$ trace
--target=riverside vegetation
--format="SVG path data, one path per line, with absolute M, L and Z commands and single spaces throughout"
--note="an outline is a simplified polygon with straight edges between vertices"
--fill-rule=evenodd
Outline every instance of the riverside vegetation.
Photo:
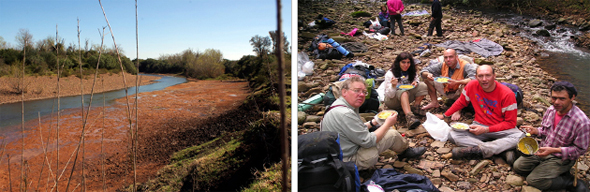
M 536 43 L 518 35 L 520 30 L 494 19 L 493 15 L 474 8 L 510 9 L 518 13 L 538 13 L 534 16 L 549 17 L 561 21 L 562 25 L 573 27 L 582 27 L 588 22 L 586 18 L 590 5 L 586 1 L 514 0 L 455 0 L 443 1 L 443 22 L 442 26 L 444 38 L 426 37 L 430 15 L 411 17 L 404 17 L 403 22 L 406 36 L 390 35 L 388 40 L 381 41 L 360 35 L 352 37 L 340 35 L 340 32 L 348 32 L 355 28 L 366 30 L 362 24 L 372 17 L 352 17 L 352 13 L 362 11 L 369 13 L 374 17 L 378 14 L 379 8 L 385 1 L 362 0 L 358 1 L 310 1 L 300 0 L 298 10 L 298 52 L 307 51 L 313 37 L 319 34 L 327 34 L 337 42 L 362 42 L 369 48 L 367 52 L 354 54 L 354 58 L 338 60 L 323 60 L 311 58 L 315 65 L 313 74 L 298 82 L 298 101 L 303 101 L 319 93 L 326 92 L 330 83 L 338 80 L 338 72 L 345 65 L 359 60 L 385 70 L 389 68 L 396 56 L 402 52 L 412 52 L 425 43 L 436 44 L 449 40 L 468 41 L 483 38 L 493 41 L 503 46 L 504 51 L 501 55 L 485 58 L 473 53 L 466 55 L 473 58 L 477 64 L 490 64 L 494 66 L 498 81 L 516 84 L 524 91 L 523 107 L 518 111 L 518 125 L 540 125 L 544 111 L 551 105 L 547 101 L 550 86 L 556 79 L 540 68 L 537 59 L 543 51 Z M 455 145 L 448 142 L 442 142 L 433 140 L 422 126 L 414 130 L 408 130 L 402 117 L 396 126 L 397 129 L 405 134 L 411 146 L 425 146 L 428 150 L 421 159 L 404 162 L 397 159 L 396 154 L 390 151 L 381 154 L 376 168 L 393 168 L 403 173 L 413 173 L 427 176 L 442 191 L 540 191 L 526 185 L 525 179 L 513 172 L 510 166 L 500 157 L 483 160 L 462 160 L 444 159 L 440 156 L 449 152 Z M 298 113 L 298 134 L 304 134 L 319 130 L 319 123 L 325 111 L 325 106 L 316 105 L 307 111 Z M 320 14 L 337 22 L 332 28 L 320 29 L 307 26 L 313 20 Z M 444 48 L 433 47 L 430 54 L 414 57 L 421 62 L 416 65 L 420 69 L 428 65 L 429 61 L 442 55 Z M 405 12 L 420 10 L 430 11 L 430 1 L 408 1 L 405 5 Z M 577 177 L 588 180 L 590 176 L 588 154 L 574 167 L 580 171 Z M 462 113 L 461 122 L 471 123 L 474 114 Z M 441 108 L 429 111 L 433 113 L 442 113 L 450 107 L 442 102 Z M 360 114 L 368 120 L 373 118 L 375 114 Z M 371 174 L 361 174 L 362 180 L 370 178 Z M 588 38 L 584 35 L 571 38 L 576 40 Z M 424 101 L 423 105 L 430 101 Z
M 141 137 L 137 143 L 138 162 L 143 162 L 156 157 L 157 166 L 148 168 L 162 169 L 155 175 L 144 175 L 136 187 L 128 178 L 135 170 L 131 157 L 134 150 L 130 150 L 123 154 L 118 154 L 119 158 L 109 157 L 105 164 L 103 158 L 84 161 L 71 169 L 73 175 L 85 175 L 84 170 L 98 171 L 103 166 L 112 167 L 107 171 L 110 175 L 123 174 L 126 179 L 125 186 L 116 190 L 123 191 L 246 190 L 253 191 L 267 190 L 272 191 L 281 190 L 281 167 L 279 126 L 280 122 L 279 106 L 279 83 L 276 70 L 278 62 L 275 53 L 277 34 L 272 30 L 267 37 L 256 35 L 250 41 L 256 54 L 244 56 L 238 61 L 224 60 L 221 51 L 208 49 L 203 52 L 188 50 L 178 54 L 163 56 L 158 59 L 131 60 L 121 54 L 121 62 L 118 61 L 116 48 L 111 49 L 87 45 L 83 51 L 74 45 L 64 48 L 62 39 L 56 42 L 48 38 L 32 44 L 32 37 L 27 30 L 21 30 L 19 35 L 26 39 L 19 49 L 6 46 L 0 38 L 0 75 L 16 79 L 29 78 L 33 76 L 70 77 L 89 79 L 91 74 L 112 74 L 121 72 L 121 68 L 128 73 L 135 74 L 139 71 L 154 73 L 168 73 L 188 77 L 189 81 L 212 80 L 220 80 L 230 82 L 247 82 L 249 95 L 241 104 L 230 108 L 223 113 L 202 119 L 188 119 L 172 124 L 174 129 L 163 134 L 138 133 Z M 18 169 L 28 165 L 8 160 L 8 171 L 12 165 L 12 174 L 6 174 L 7 182 L 2 187 L 8 189 L 8 185 L 27 190 L 30 186 L 39 188 L 42 175 L 47 175 L 47 171 L 35 176 L 23 172 L 24 179 L 19 176 Z M 76 177 L 74 181 L 80 190 L 90 186 L 90 181 L 102 181 L 110 179 L 100 174 L 96 174 L 89 178 L 82 176 Z M 15 80 L 13 90 L 2 91 L 2 94 L 17 95 L 35 90 Z M 283 53 L 286 58 L 284 63 L 290 63 L 290 53 L 287 48 Z M 4 162 L 7 152 L 4 147 L 0 154 L 0 162 Z M 287 95 L 290 95 L 290 81 L 285 84 Z M 290 77 L 290 67 L 286 67 L 286 80 Z M 58 186 L 60 189 L 66 183 L 62 177 Z M 283 33 L 283 41 L 288 48 L 289 44 Z M 91 190 L 99 190 L 107 187 L 103 185 Z M 151 149 L 156 149 L 161 154 L 155 154 Z M 4 146 L 7 137 L 2 136 Z M 154 129 L 164 129 L 169 127 L 160 127 Z M 139 63 L 137 68 L 132 63 Z M 54 92 L 45 88 L 43 91 Z M 13 157 L 20 154 L 9 154 Z M 77 74 L 77 69 L 83 72 Z

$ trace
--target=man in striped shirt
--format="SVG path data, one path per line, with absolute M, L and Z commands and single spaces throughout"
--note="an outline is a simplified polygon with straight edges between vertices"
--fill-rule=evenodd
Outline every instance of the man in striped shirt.
M 525 135 L 516 127 L 517 111 L 517 105 L 514 93 L 509 88 L 495 80 L 496 76 L 492 67 L 488 65 L 483 65 L 476 68 L 476 77 L 477 81 L 470 81 L 463 90 L 459 98 L 443 115 L 439 114 L 437 116 L 442 119 L 449 116 L 465 107 L 470 103 L 474 108 L 475 114 L 475 118 L 468 131 L 450 131 L 450 140 L 460 147 L 455 147 L 450 154 L 443 155 L 442 158 L 467 159 L 474 159 L 489 158 L 495 155 L 502 154 L 510 165 L 514 162 L 514 149 L 520 138 Z
M 567 81 L 555 82 L 551 89 L 551 98 L 552 106 L 548 108 L 543 117 L 541 127 L 535 128 L 531 126 L 520 126 L 528 132 L 543 138 L 538 151 L 533 156 L 522 156 L 514 163 L 514 171 L 526 177 L 528 184 L 542 190 L 551 190 L 566 189 L 569 191 L 588 191 L 587 184 L 583 181 L 578 180 L 577 186 L 573 186 L 574 177 L 568 172 L 579 157 L 584 155 L 588 149 L 590 138 L 590 119 L 575 105 L 573 101 L 577 95 L 577 91 L 573 85 Z

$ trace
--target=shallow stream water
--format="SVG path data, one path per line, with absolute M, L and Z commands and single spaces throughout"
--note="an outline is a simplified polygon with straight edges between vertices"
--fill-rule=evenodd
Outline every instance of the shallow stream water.
M 41 117 L 57 111 L 57 98 L 49 98 L 51 99 L 46 99 L 30 101 L 24 101 L 25 121 L 37 118 L 39 113 Z M 21 122 L 21 102 L 5 104 L 0 105 L 0 134 L 8 129 L 13 129 L 15 125 L 19 125 Z M 144 74 L 139 74 L 141 75 L 162 77 L 155 83 L 144 85 L 139 87 L 139 92 L 147 92 L 161 90 L 167 87 L 186 82 L 186 78 L 168 76 Z M 60 111 L 64 111 L 77 108 L 80 109 L 81 105 L 81 100 L 79 95 L 77 96 L 64 97 L 60 98 Z M 113 103 L 115 99 L 125 97 L 125 90 L 121 89 L 104 93 L 104 98 L 107 106 Z M 103 93 L 95 93 L 93 97 L 92 106 L 97 107 L 103 105 Z M 84 105 L 86 111 L 90 101 L 90 95 L 84 95 Z M 128 95 L 132 95 L 135 94 L 135 87 L 128 87 Z

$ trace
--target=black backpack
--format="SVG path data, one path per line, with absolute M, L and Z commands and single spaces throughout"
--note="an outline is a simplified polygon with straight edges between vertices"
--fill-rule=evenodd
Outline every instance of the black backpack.
M 338 133 L 326 131 L 319 131 L 298 136 L 298 187 L 299 191 L 360 191 L 360 179 L 356 165 L 352 162 L 342 162 L 343 155 L 340 146 L 340 139 Z
M 321 60 L 330 59 L 328 60 L 335 59 L 341 59 L 344 55 L 337 50 L 336 48 L 330 47 L 327 48 L 323 50 L 319 50 L 319 44 L 329 39 L 329 36 L 325 34 L 321 34 L 314 37 L 314 38 L 309 48 L 307 50 L 311 52 L 310 56 L 315 56 L 316 59 L 323 59 Z
M 502 82 L 501 83 L 509 88 L 514 92 L 517 103 L 517 108 L 520 108 L 522 105 L 523 97 L 523 93 L 521 89 L 516 85 L 510 83 Z

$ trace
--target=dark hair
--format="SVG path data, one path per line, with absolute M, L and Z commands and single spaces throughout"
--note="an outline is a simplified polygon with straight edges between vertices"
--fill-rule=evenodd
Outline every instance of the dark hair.
M 387 9 L 385 10 L 387 13 L 388 9 L 386 5 L 382 5 L 380 8 L 380 11 L 383 11 L 383 8 Z
M 573 84 L 569 83 L 571 82 L 564 81 L 560 81 L 553 84 L 550 90 L 552 91 L 556 91 L 557 92 L 565 90 L 567 92 L 570 99 L 574 96 L 577 96 L 577 91 Z
M 403 52 L 399 54 L 394 61 L 390 69 L 394 75 L 394 77 L 401 77 L 401 71 L 400 63 L 402 60 L 409 59 L 410 63 L 410 67 L 408 69 L 408 74 L 409 72 L 408 78 L 410 82 L 413 82 L 415 77 L 416 77 L 416 66 L 413 58 L 411 54 L 407 52 Z

